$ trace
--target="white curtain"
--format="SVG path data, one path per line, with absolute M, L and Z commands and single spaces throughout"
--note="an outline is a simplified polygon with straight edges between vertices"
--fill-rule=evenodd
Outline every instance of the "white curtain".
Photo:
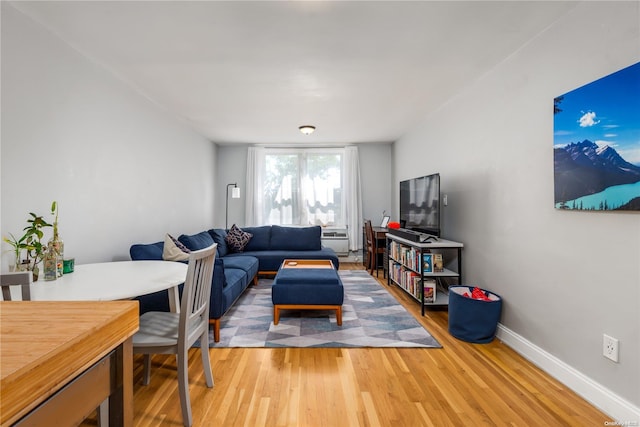
M 349 146 L 345 148 L 344 162 L 345 160 L 344 173 L 344 190 L 347 207 L 346 218 L 348 227 L 349 243 L 349 251 L 356 251 L 362 248 L 362 210 L 361 187 L 358 148 L 355 146 Z
M 349 250 L 356 251 L 362 248 L 362 210 L 361 187 L 358 148 L 354 146 L 344 147 L 342 174 L 344 201 L 341 208 L 344 214 L 343 219 L 346 224 L 349 238 Z M 266 180 L 266 157 L 267 149 L 263 147 L 249 147 L 247 158 L 247 185 L 246 210 L 245 215 L 247 226 L 256 226 L 268 224 L 268 219 L 264 214 L 263 184 Z
M 264 179 L 265 151 L 264 147 L 249 147 L 247 157 L 247 172 L 245 216 L 246 226 L 252 226 L 263 225 L 262 202 L 263 199 L 260 192 L 262 188 L 260 184 Z

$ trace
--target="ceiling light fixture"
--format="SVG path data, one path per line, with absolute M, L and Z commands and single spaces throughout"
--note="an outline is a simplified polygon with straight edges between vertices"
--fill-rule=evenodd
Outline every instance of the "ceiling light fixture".
M 308 135 L 309 135 L 315 131 L 315 126 L 309 125 L 302 125 L 304 126 L 300 126 L 299 129 L 303 134 Z

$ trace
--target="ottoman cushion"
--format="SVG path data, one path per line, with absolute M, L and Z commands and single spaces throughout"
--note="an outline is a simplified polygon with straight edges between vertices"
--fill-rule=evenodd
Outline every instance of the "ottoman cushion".
M 273 285 L 292 284 L 319 285 L 331 285 L 335 286 L 341 283 L 337 272 L 333 269 L 306 268 L 302 269 L 292 268 L 287 268 L 279 270 Z
M 272 301 L 274 305 L 343 305 L 344 295 L 342 283 L 336 271 L 332 269 L 282 269 L 278 273 L 272 287 Z

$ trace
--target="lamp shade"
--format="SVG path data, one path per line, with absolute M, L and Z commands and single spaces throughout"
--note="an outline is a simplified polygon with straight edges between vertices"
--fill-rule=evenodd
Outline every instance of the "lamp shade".
M 232 198 L 236 199 L 240 198 L 240 189 L 239 187 L 235 187 L 233 188 L 232 189 L 232 195 L 231 193 Z

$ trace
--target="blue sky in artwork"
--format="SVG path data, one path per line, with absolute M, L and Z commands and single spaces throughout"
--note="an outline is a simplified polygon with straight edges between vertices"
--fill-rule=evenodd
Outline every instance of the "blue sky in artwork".
M 564 99 L 558 106 L 562 111 L 554 115 L 554 147 L 562 146 L 572 143 L 580 142 L 587 139 L 601 146 L 606 144 L 612 147 L 627 161 L 636 165 L 640 166 L 640 62 L 567 93 L 563 95 Z

